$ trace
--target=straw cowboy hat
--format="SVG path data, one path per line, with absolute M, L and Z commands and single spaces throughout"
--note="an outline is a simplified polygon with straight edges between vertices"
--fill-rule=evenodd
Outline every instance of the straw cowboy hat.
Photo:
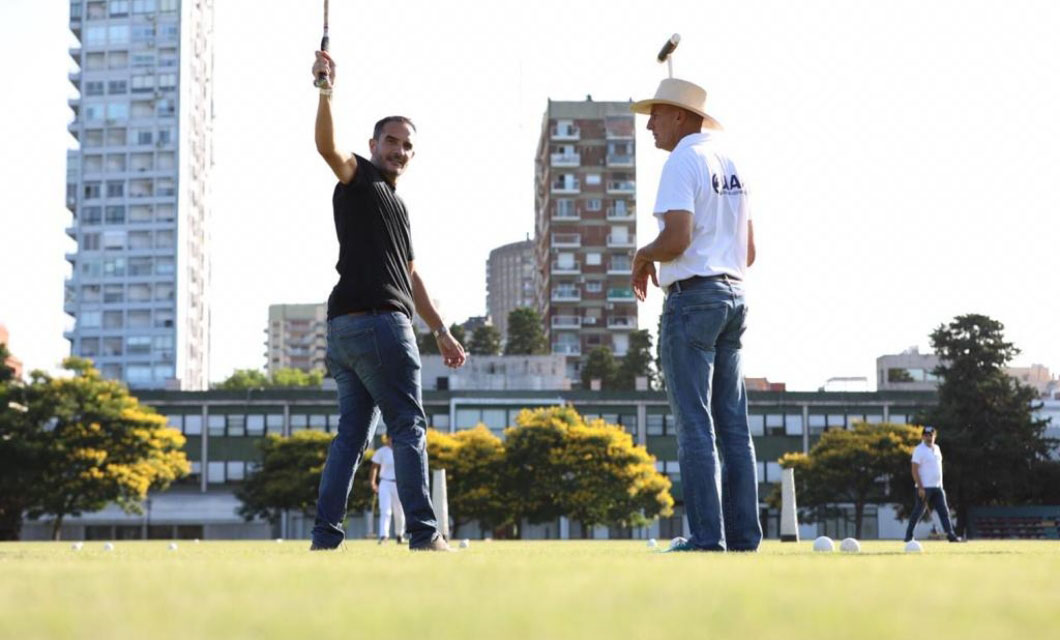
M 705 104 L 707 96 L 706 90 L 691 82 L 675 78 L 666 78 L 661 81 L 655 94 L 654 98 L 638 101 L 632 104 L 631 108 L 634 112 L 649 115 L 654 104 L 664 104 L 686 109 L 704 118 L 704 128 L 721 128 L 721 124 L 705 111 Z

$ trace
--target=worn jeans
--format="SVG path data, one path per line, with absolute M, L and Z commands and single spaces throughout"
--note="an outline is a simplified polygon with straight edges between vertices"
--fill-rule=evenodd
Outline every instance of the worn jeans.
M 931 508 L 935 510 L 941 525 L 948 538 L 952 539 L 956 537 L 951 524 L 945 492 L 942 487 L 925 487 L 925 496 L 924 501 L 917 495 L 913 511 L 908 524 L 905 537 L 906 542 L 913 540 L 914 530 L 919 522 L 926 508 Z
M 672 286 L 664 304 L 660 339 L 661 359 L 670 406 L 675 419 L 683 498 L 691 535 L 689 541 L 695 548 L 717 551 L 756 551 L 763 536 L 759 516 L 756 458 L 747 418 L 747 398 L 741 363 L 741 337 L 745 330 L 746 310 L 742 282 L 726 278 L 698 279 L 677 291 Z
M 422 406 L 419 353 L 409 317 L 399 312 L 379 312 L 362 315 L 343 315 L 329 321 L 327 339 L 327 366 L 337 383 L 340 416 L 337 434 L 330 445 L 319 487 L 316 519 L 312 534 L 314 545 L 326 548 L 336 548 L 344 539 L 343 523 L 354 474 L 372 437 L 381 410 L 392 444 L 398 493 L 406 515 L 406 530 L 412 547 L 427 544 L 438 535 L 436 516 L 429 496 L 426 439 L 427 422 Z

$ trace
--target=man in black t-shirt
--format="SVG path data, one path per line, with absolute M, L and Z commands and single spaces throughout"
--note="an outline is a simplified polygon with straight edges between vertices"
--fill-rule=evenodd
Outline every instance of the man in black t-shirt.
M 313 77 L 323 73 L 327 79 L 319 99 L 315 135 L 317 149 L 339 180 L 333 195 L 334 222 L 340 249 L 336 268 L 340 277 L 328 300 L 327 366 L 338 386 L 340 418 L 337 434 L 330 446 L 320 484 L 312 550 L 335 549 L 346 536 L 342 527 L 354 474 L 382 412 L 392 444 L 398 493 L 404 506 L 411 549 L 447 551 L 429 496 L 426 444 L 426 419 L 422 406 L 419 351 L 410 320 L 415 309 L 432 330 L 446 365 L 457 368 L 465 362 L 464 348 L 447 331 L 415 267 L 407 209 L 396 191 L 396 183 L 414 155 L 415 126 L 407 117 L 393 116 L 379 120 L 369 143 L 370 159 L 340 152 L 335 144 L 331 108 L 331 90 L 335 77 L 335 63 L 326 52 L 317 51 Z

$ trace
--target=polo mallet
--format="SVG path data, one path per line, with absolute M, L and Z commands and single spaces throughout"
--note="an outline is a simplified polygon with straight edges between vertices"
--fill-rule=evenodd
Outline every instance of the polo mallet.
M 670 78 L 673 79 L 672 55 L 680 41 L 680 34 L 674 33 L 666 42 L 658 54 L 657 59 L 659 63 L 666 62 L 668 66 L 668 73 Z
M 329 4 L 328 0 L 324 0 L 324 11 L 323 34 L 320 46 L 321 51 L 328 51 L 329 46 L 328 23 Z M 322 88 L 326 87 L 327 79 L 327 74 L 324 72 L 320 72 L 314 84 L 318 88 Z

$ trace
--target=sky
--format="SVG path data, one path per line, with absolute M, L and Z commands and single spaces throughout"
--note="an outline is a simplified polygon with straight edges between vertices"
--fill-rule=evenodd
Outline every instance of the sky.
M 729 130 L 752 198 L 758 257 L 747 281 L 750 318 L 744 349 L 745 374 L 788 383 L 788 389 L 816 389 L 834 376 L 866 376 L 873 387 L 875 357 L 915 346 L 928 352 L 930 331 L 961 313 L 984 313 L 1004 323 L 1007 337 L 1024 351 L 1014 364 L 1040 363 L 1060 370 L 1056 281 L 1060 268 L 1060 3 L 1038 2 L 665 1 L 465 2 L 442 0 L 389 3 L 331 2 L 331 51 L 339 65 L 334 105 L 339 146 L 366 155 L 372 123 L 384 115 L 404 113 L 419 126 L 418 153 L 398 186 L 409 207 L 418 266 L 448 322 L 485 313 L 485 261 L 491 249 L 534 233 L 534 155 L 547 100 L 649 98 L 667 71 L 653 57 L 671 32 L 683 36 L 674 58 L 674 74 L 708 89 L 708 111 Z M 212 333 L 210 380 L 221 380 L 236 368 L 263 368 L 267 307 L 276 303 L 323 302 L 334 283 L 337 252 L 329 202 L 334 179 L 314 150 L 312 133 L 317 99 L 309 71 L 321 32 L 321 3 L 303 0 L 215 1 L 215 129 L 210 232 Z M 65 235 L 65 151 L 76 143 L 68 134 L 71 60 L 67 2 L 4 0 L 0 4 L 0 142 L 0 321 L 11 331 L 10 346 L 29 368 L 54 370 L 69 348 L 61 333 L 74 322 L 62 312 L 63 281 L 71 270 L 63 255 L 76 247 Z M 637 116 L 638 242 L 645 245 L 657 232 L 651 209 L 665 152 L 653 148 L 645 117 Z M 663 296 L 654 289 L 640 311 L 640 325 L 654 331 Z

